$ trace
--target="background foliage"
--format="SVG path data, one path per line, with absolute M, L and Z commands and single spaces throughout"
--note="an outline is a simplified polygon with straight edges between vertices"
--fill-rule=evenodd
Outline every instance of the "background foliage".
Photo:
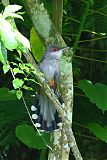
M 76 53 L 73 58 L 74 87 L 74 101 L 73 128 L 79 148 L 82 154 L 83 159 L 90 160 L 107 160 L 107 154 L 106 150 L 107 144 L 107 102 L 107 58 L 106 54 L 107 50 L 107 0 L 93 0 L 91 4 L 87 15 L 85 23 L 80 35 L 81 35 L 76 49 Z M 23 56 L 20 52 L 15 50 L 11 51 L 11 49 L 6 45 L 8 52 L 6 53 L 12 69 L 15 75 L 18 80 L 22 80 L 22 84 L 20 87 L 17 82 L 15 85 L 17 93 L 17 97 L 15 93 L 8 91 L 10 90 L 14 90 L 14 83 L 12 84 L 13 79 L 12 74 L 8 69 L 8 67 L 0 63 L 0 151 L 1 159 L 16 160 L 14 159 L 32 160 L 36 158 L 41 160 L 43 159 L 47 159 L 48 148 L 39 135 L 34 131 L 22 100 L 16 100 L 23 95 L 24 95 L 28 107 L 30 108 L 34 99 L 31 95 L 35 94 L 35 82 L 33 75 L 33 68 L 27 64 Z M 75 40 L 78 35 L 78 31 L 80 30 L 80 24 L 83 19 L 83 15 L 88 1 L 84 0 L 64 0 L 63 18 L 62 35 L 67 45 L 73 48 L 75 44 Z M 31 41 L 32 48 L 33 54 L 37 61 L 40 61 L 42 54 L 44 50 L 44 47 L 33 28 L 32 29 L 32 24 L 26 12 L 25 11 L 22 1 L 9 0 L 11 4 L 18 4 L 23 6 L 21 10 L 24 14 L 20 15 L 23 17 L 24 21 L 18 18 L 15 20 L 18 30 L 26 37 Z M 51 18 L 52 18 L 52 5 L 51 1 L 43 0 L 45 7 L 47 8 Z M 43 136 L 47 143 L 49 140 L 49 135 L 43 135 Z M 0 13 L 5 8 L 0 3 Z M 35 142 L 33 144 L 31 137 L 30 135 L 34 136 Z M 15 48 L 15 44 L 12 46 L 8 46 L 11 47 Z M 73 158 L 72 153 L 69 158 Z M 28 129 L 29 133 L 24 132 Z M 23 49 L 22 45 L 19 49 Z M 14 155 L 12 154 L 14 151 Z

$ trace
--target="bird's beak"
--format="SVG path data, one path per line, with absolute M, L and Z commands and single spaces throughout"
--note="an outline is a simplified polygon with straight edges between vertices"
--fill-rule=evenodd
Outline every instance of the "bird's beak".
M 70 48 L 71 47 L 65 47 L 60 50 L 64 51 Z
M 71 48 L 69 47 L 65 47 L 61 49 L 60 49 L 58 53 L 59 57 L 61 57 L 61 56 L 66 49 Z

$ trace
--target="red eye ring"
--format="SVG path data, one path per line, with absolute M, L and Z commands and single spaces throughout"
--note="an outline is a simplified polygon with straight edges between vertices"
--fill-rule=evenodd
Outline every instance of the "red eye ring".
M 57 48 L 52 48 L 52 52 L 58 51 L 57 50 Z

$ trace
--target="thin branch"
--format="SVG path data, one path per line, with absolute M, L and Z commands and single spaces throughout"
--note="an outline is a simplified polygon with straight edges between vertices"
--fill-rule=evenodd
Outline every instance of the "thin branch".
M 75 53 L 76 52 L 79 41 L 81 34 L 82 33 L 85 22 L 85 21 L 87 17 L 90 5 L 90 0 L 88 0 L 87 4 L 86 2 L 86 8 L 85 6 L 84 12 L 81 19 L 80 25 L 78 30 L 77 35 L 75 39 L 73 50 L 74 55 Z
M 105 61 L 96 59 L 89 58 L 87 57 L 79 56 L 75 55 L 74 57 L 85 60 L 96 62 L 103 63 L 107 64 L 105 63 L 107 63 L 106 59 Z

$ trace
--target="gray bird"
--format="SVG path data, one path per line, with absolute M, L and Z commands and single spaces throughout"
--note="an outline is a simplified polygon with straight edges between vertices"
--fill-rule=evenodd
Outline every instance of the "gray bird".
M 35 114 L 32 115 L 32 119 L 34 119 L 36 127 L 41 130 L 49 131 L 49 132 L 53 131 L 58 128 L 57 124 L 60 122 L 60 118 L 59 118 L 56 110 L 53 103 L 51 101 L 46 94 L 42 89 L 40 89 L 39 98 L 39 105 L 37 106 L 35 105 L 31 106 L 31 109 Z M 60 82 L 60 70 L 59 65 L 60 59 L 62 54 L 65 49 L 69 48 L 70 47 L 62 48 L 62 49 L 56 46 L 52 45 L 50 46 L 49 46 L 45 52 L 43 57 L 39 65 L 41 72 L 43 72 L 46 79 L 46 81 L 49 85 L 52 90 L 53 90 L 59 100 L 60 98 L 60 97 L 57 91 L 57 87 L 59 82 Z

